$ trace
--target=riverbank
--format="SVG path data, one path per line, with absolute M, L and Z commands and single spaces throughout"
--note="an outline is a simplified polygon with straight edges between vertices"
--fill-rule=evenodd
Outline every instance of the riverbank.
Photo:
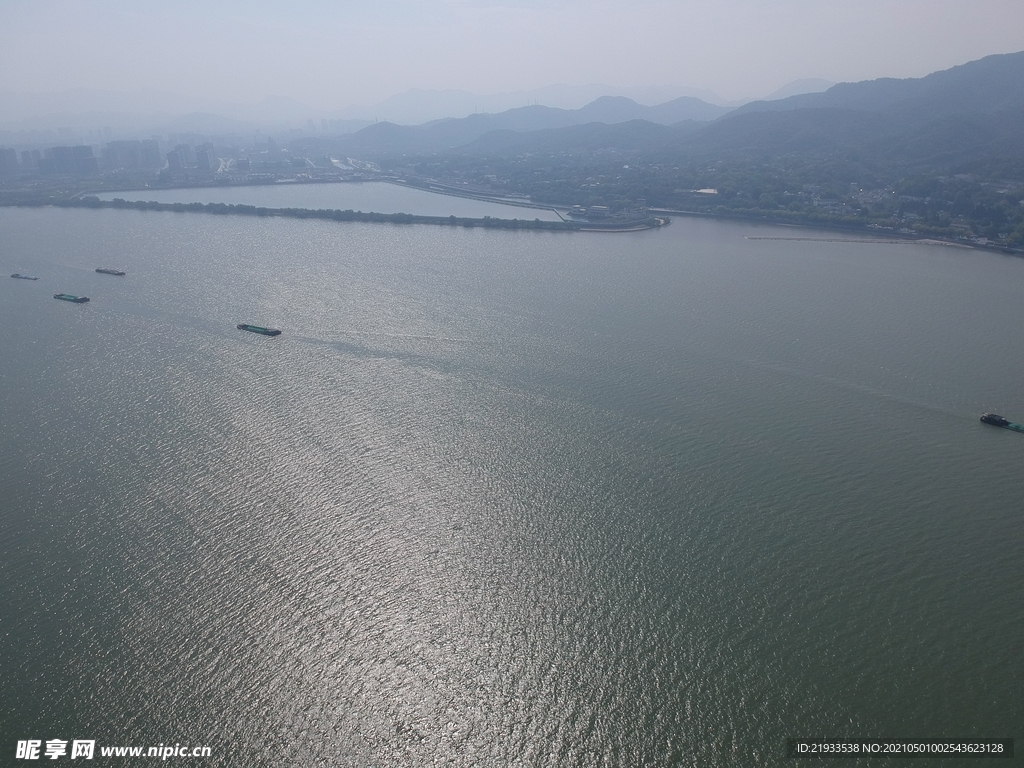
M 795 230 L 846 232 L 863 236 L 863 242 L 874 243 L 910 243 L 958 247 L 1016 256 L 1024 256 L 1024 249 L 1016 249 L 990 243 L 943 238 L 932 235 L 924 235 L 911 232 L 894 231 L 868 226 L 863 226 L 841 222 L 799 222 L 774 220 L 771 216 L 752 217 L 747 215 L 716 212 L 690 211 L 663 209 L 648 209 L 649 213 L 754 223 L 791 228 Z M 789 239 L 800 240 L 815 239 L 799 237 L 789 238 L 750 237 L 746 239 Z
M 646 212 L 656 220 L 663 216 L 663 222 L 657 226 L 664 226 L 671 221 L 670 216 L 682 216 L 762 223 L 799 230 L 822 231 L 843 231 L 863 235 L 859 241 L 869 243 L 913 243 L 982 250 L 1024 257 L 1024 250 L 987 243 L 944 238 L 908 232 L 893 231 L 835 221 L 823 222 L 780 220 L 768 215 L 754 217 L 737 213 L 694 211 L 658 208 L 649 208 Z M 509 199 L 484 193 L 459 189 L 443 182 L 432 180 L 414 183 L 404 179 L 381 179 L 381 181 L 433 193 L 508 205 L 554 211 L 563 221 L 570 222 L 560 211 L 568 211 L 572 205 L 550 205 Z M 579 221 L 581 231 L 599 231 L 604 228 L 595 222 Z M 612 230 L 621 232 L 652 228 L 647 226 L 618 225 Z M 810 238 L 794 237 L 794 241 Z M 754 236 L 747 239 L 762 239 Z

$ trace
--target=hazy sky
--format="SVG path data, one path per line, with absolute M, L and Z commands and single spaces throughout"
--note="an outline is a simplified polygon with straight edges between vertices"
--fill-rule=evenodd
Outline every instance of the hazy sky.
M 73 88 L 124 90 L 151 88 L 252 103 L 270 95 L 290 96 L 322 110 L 377 101 L 410 88 L 463 89 L 482 94 L 535 88 L 549 84 L 670 85 L 710 88 L 727 99 L 764 95 L 795 79 L 817 77 L 835 81 L 917 76 L 990 54 L 1024 50 L 1024 0 L 377 0 L 370 2 L 311 0 L 168 0 L 0 0 L 0 91 L 57 91 Z

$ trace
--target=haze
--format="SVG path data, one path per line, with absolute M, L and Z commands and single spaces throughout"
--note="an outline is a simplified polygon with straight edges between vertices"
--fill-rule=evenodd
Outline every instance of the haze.
M 50 92 L 81 88 L 126 91 L 156 89 L 211 100 L 251 103 L 273 96 L 286 96 L 323 111 L 378 101 L 409 89 L 461 89 L 482 94 L 534 89 L 554 83 L 700 87 L 733 101 L 763 96 L 801 77 L 843 81 L 883 77 L 914 77 L 987 55 L 1024 49 L 1024 18 L 1018 0 L 871 0 L 855 3 L 785 0 L 770 3 L 741 0 L 710 2 L 647 0 L 629 3 L 600 0 L 390 0 L 375 3 L 329 2 L 197 2 L 186 0 L 156 6 L 119 0 L 98 4 L 7 0 L 0 7 L 0 92 Z

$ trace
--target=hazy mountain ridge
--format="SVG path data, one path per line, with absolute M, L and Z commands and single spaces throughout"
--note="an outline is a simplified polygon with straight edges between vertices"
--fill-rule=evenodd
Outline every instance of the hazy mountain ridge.
M 0 129 L 20 131 L 43 130 L 69 127 L 78 130 L 93 130 L 109 125 L 120 134 L 145 135 L 168 131 L 166 124 L 188 115 L 211 114 L 211 131 L 222 118 L 246 124 L 246 130 L 272 131 L 293 128 L 307 128 L 311 119 L 319 131 L 323 120 L 331 121 L 335 132 L 353 131 L 376 122 L 391 122 L 403 125 L 418 125 L 442 119 L 457 119 L 476 114 L 496 114 L 525 106 L 542 106 L 569 111 L 579 109 L 605 97 L 624 97 L 641 105 L 661 105 L 672 101 L 695 99 L 725 112 L 749 100 L 727 101 L 708 89 L 674 86 L 640 86 L 619 88 L 601 84 L 575 85 L 556 84 L 530 90 L 482 95 L 456 89 L 440 90 L 411 89 L 370 105 L 339 107 L 306 104 L 287 96 L 270 96 L 249 104 L 232 98 L 214 99 L 156 89 L 121 91 L 80 88 L 46 92 L 0 91 Z M 820 89 L 821 80 L 802 80 L 787 84 L 782 90 L 804 92 L 808 87 Z M 625 119 L 644 118 L 634 113 Z M 764 98 L 778 98 L 777 93 Z
M 646 109 L 646 125 L 631 121 L 615 131 L 592 128 L 586 134 L 591 144 L 600 134 L 603 148 L 626 153 L 651 152 L 664 159 L 731 158 L 735 160 L 790 156 L 856 156 L 856 162 L 879 168 L 889 163 L 924 168 L 1024 157 L 1024 52 L 989 57 L 913 80 L 884 79 L 835 85 L 825 92 L 799 95 L 771 102 L 756 102 L 732 111 L 705 125 L 697 124 L 675 132 L 659 132 L 650 128 L 652 111 L 669 105 Z M 479 136 L 458 151 L 478 155 L 488 149 L 497 154 L 571 150 L 573 137 L 585 134 L 555 127 L 542 134 Z M 576 112 L 576 117 L 591 116 L 601 123 L 600 114 L 612 115 L 625 105 L 601 101 Z
M 733 157 L 801 153 L 860 153 L 874 163 L 892 162 L 925 166 L 978 161 L 986 157 L 1015 157 L 1024 154 L 1024 133 L 1020 129 L 1024 106 L 1024 52 L 993 56 L 916 79 L 887 79 L 839 84 L 822 93 L 800 95 L 773 102 L 756 102 L 743 106 L 693 136 L 680 150 L 696 154 L 724 153 Z
M 733 114 L 769 111 L 784 111 L 801 108 L 840 108 L 871 112 L 931 114 L 965 112 L 998 112 L 1024 104 L 1024 52 L 1009 54 L 998 54 L 933 73 L 921 78 L 896 79 L 890 78 L 838 84 L 821 93 L 808 93 L 774 101 L 755 101 L 737 108 Z
M 419 126 L 375 125 L 337 141 L 336 146 L 351 154 L 372 154 L 456 152 L 473 155 L 541 151 L 575 151 L 598 145 L 624 153 L 647 151 L 697 157 L 713 155 L 736 158 L 814 153 L 859 152 L 878 162 L 928 163 L 976 160 L 988 154 L 1024 153 L 1024 133 L 1020 133 L 1018 112 L 1024 112 L 1024 53 L 991 56 L 917 79 L 883 79 L 835 85 L 823 92 L 802 94 L 777 100 L 752 103 L 731 111 L 687 96 L 650 108 L 623 97 L 602 97 L 575 111 L 530 105 L 496 114 L 475 114 L 464 118 L 435 121 Z M 691 123 L 679 131 L 659 131 L 652 125 L 671 126 L 686 121 L 709 121 L 703 126 Z M 613 131 L 595 126 L 582 131 L 575 127 L 590 124 L 623 125 Z
M 443 90 L 413 89 L 390 97 L 373 105 L 347 107 L 338 114 L 347 118 L 378 119 L 408 125 L 418 125 L 446 118 L 458 119 L 475 114 L 496 114 L 527 106 L 543 106 L 565 110 L 579 109 L 603 97 L 625 97 L 640 104 L 660 104 L 683 97 L 695 98 L 718 107 L 732 108 L 745 101 L 729 102 L 708 89 L 662 86 L 619 88 L 601 84 L 575 85 L 556 84 L 535 89 L 483 95 L 455 89 Z
M 579 110 L 565 110 L 537 105 L 523 107 L 496 114 L 474 114 L 463 118 L 434 121 L 418 126 L 402 126 L 391 123 L 377 123 L 353 134 L 328 141 L 313 139 L 300 141 L 298 147 L 325 146 L 325 150 L 352 154 L 423 153 L 453 151 L 470 144 L 492 132 L 517 132 L 524 135 L 594 123 L 606 125 L 638 121 L 661 126 L 696 120 L 707 121 L 727 113 L 727 108 L 715 106 L 691 97 L 682 97 L 654 107 L 643 106 L 626 97 L 600 97 Z M 509 146 L 518 143 L 507 138 L 495 141 L 494 146 Z M 621 141 L 627 141 L 626 132 L 616 132 Z M 633 130 L 647 130 L 635 126 Z
M 660 104 L 680 98 L 694 98 L 722 110 L 734 107 L 707 90 L 675 87 L 644 87 L 618 89 L 603 85 L 575 86 L 553 85 L 535 90 L 482 96 L 465 91 L 414 89 L 369 106 L 337 108 L 307 105 L 289 97 L 270 96 L 251 104 L 228 99 L 211 99 L 154 89 L 119 91 L 80 88 L 48 92 L 0 91 L 0 127 L 17 130 L 57 128 L 94 129 L 110 124 L 118 131 L 152 132 L 161 130 L 165 122 L 196 114 L 206 114 L 247 124 L 248 130 L 306 126 L 308 120 L 328 120 L 346 122 L 353 125 L 387 121 L 405 125 L 418 125 L 432 121 L 486 113 L 494 114 L 525 106 L 543 106 L 565 110 L 579 109 L 604 96 L 619 97 L 626 96 L 641 104 Z
M 835 82 L 818 78 L 807 78 L 791 82 L 762 99 L 764 101 L 770 101 L 782 99 L 797 95 L 822 92 L 827 90 L 836 84 Z
M 728 118 L 687 137 L 671 149 L 680 155 L 753 160 L 758 157 L 815 156 L 856 156 L 866 167 L 895 166 L 933 168 L 992 158 L 1024 155 L 1024 110 L 987 114 L 958 114 L 936 115 L 909 124 L 895 116 L 840 108 L 804 108 L 778 112 L 750 113 Z
M 655 106 L 644 106 L 626 97 L 604 96 L 578 109 L 570 110 L 539 106 L 531 106 L 514 109 L 496 114 L 479 114 L 456 120 L 435 121 L 417 127 L 428 130 L 436 126 L 460 122 L 472 129 L 530 131 L 566 127 L 594 122 L 610 124 L 641 120 L 663 125 L 669 125 L 686 120 L 710 121 L 728 113 L 731 109 L 716 106 L 692 97 L 683 97 Z

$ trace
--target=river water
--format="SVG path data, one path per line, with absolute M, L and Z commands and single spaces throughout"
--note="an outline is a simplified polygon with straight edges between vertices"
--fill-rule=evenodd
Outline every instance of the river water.
M 780 764 L 788 737 L 1018 736 L 1023 719 L 1024 436 L 978 423 L 985 409 L 1024 421 L 1024 260 L 962 249 L 920 245 L 746 240 L 795 232 L 689 218 L 657 231 L 619 234 L 527 232 L 106 210 L 0 208 L 0 266 L 41 280 L 0 280 L 0 584 L 0 724 L 5 752 L 24 739 L 91 739 L 99 745 L 210 745 L 212 766 L 755 766 Z M 276 339 L 235 330 L 243 322 L 282 328 Z M 82 306 L 52 300 L 64 291 L 92 297 Z M 101 265 L 128 271 L 122 279 L 94 273 Z

